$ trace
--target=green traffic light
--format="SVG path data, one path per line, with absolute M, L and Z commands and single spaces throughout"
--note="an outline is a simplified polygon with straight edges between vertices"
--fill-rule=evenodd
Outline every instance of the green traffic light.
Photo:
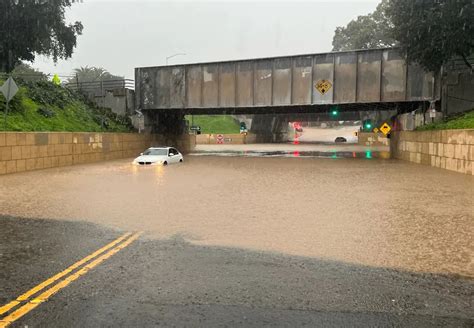
M 334 110 L 330 113 L 334 116 L 336 116 L 338 113 L 338 111 L 336 110 Z
M 369 130 L 373 127 L 372 126 L 370 123 L 366 123 L 365 127 L 367 127 L 365 128 Z

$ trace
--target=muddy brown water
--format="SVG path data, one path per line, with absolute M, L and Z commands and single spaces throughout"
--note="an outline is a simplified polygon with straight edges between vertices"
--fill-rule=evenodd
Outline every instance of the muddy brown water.
M 179 237 L 196 244 L 234 247 L 327 259 L 378 267 L 398 268 L 411 271 L 455 274 L 474 277 L 473 248 L 474 217 L 473 213 L 474 177 L 429 167 L 394 160 L 368 159 L 219 157 L 209 156 L 188 156 L 184 164 L 152 167 L 139 167 L 131 165 L 131 159 L 0 176 L 0 214 L 33 218 L 50 218 L 60 220 L 84 220 L 125 230 L 143 230 L 149 238 Z

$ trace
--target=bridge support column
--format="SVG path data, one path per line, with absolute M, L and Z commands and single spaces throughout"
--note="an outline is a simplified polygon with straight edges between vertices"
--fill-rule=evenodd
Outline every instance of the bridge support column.
M 186 134 L 186 125 L 183 113 L 179 112 L 171 111 L 168 112 L 164 111 L 158 112 L 152 111 L 144 112 L 145 118 L 145 131 L 149 133 L 158 134 L 165 136 L 177 136 L 181 135 Z
M 288 133 L 288 115 L 284 115 L 280 114 L 279 115 L 267 114 L 255 114 L 252 121 L 252 126 L 250 132 L 256 135 L 256 141 L 259 143 L 271 143 L 286 142 L 288 138 L 287 131 Z
M 144 111 L 145 121 L 145 132 L 157 135 L 157 146 L 170 146 L 177 147 L 182 153 L 187 153 L 193 150 L 195 145 L 195 136 L 188 135 L 186 124 L 183 113 L 174 111 L 162 111 L 158 112 L 154 111 Z

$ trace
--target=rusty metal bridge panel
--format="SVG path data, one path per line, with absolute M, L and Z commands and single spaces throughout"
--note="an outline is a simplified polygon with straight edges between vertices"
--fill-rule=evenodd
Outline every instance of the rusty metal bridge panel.
M 405 58 L 397 49 L 379 49 L 281 57 L 184 65 L 135 68 L 135 88 L 139 107 L 145 110 L 164 109 L 249 108 L 261 109 L 263 113 L 266 107 L 325 105 L 330 104 L 382 103 L 399 102 L 428 101 L 438 98 L 435 75 L 414 64 L 407 65 Z

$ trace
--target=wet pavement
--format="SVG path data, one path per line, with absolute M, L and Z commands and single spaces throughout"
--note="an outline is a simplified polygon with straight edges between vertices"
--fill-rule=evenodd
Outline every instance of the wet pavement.
M 473 323 L 472 306 L 473 281 L 448 275 L 424 274 L 352 264 L 336 261 L 222 247 L 198 246 L 188 242 L 179 236 L 158 240 L 149 236 L 142 238 L 93 270 L 11 325 L 11 327 L 148 327 L 155 326 L 200 327 L 229 326 L 252 327 L 272 326 L 289 327 L 301 326 L 348 327 L 469 327 Z M 33 281 L 38 282 L 61 270 L 94 249 L 117 237 L 120 232 L 81 222 L 71 222 L 2 217 L 7 233 L 1 235 L 9 240 L 36 250 L 27 255 L 19 246 L 2 250 L 2 264 L 10 271 L 2 272 L 0 282 L 8 288 L 2 289 L 0 300 L 5 303 L 31 287 Z
M 56 326 L 304 326 L 469 326 L 473 324 L 473 196 L 474 181 L 472 177 L 425 166 L 378 158 L 261 157 L 187 156 L 184 164 L 165 167 L 138 167 L 125 160 L 0 176 L 0 301 L 4 304 L 59 271 L 116 238 L 125 231 L 145 231 L 140 239 L 82 277 L 15 323 L 17 327 Z
M 65 269 L 74 262 L 98 249 L 119 236 L 119 232 L 89 223 L 20 218 L 1 216 L 0 249 L 1 268 L 0 273 L 0 306 L 5 304 L 49 277 Z

